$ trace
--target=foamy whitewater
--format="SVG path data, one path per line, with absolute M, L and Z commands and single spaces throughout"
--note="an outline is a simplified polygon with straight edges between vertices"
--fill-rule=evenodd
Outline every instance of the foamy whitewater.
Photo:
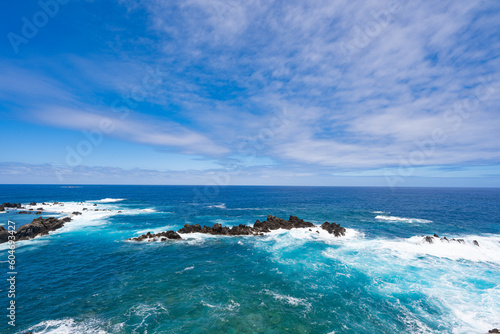
M 200 199 L 203 187 L 91 186 L 1 186 L 1 202 L 20 202 L 30 214 L 18 214 L 20 209 L 2 213 L 2 225 L 12 220 L 17 227 L 32 222 L 38 208 L 43 208 L 42 218 L 70 216 L 73 220 L 51 234 L 16 243 L 16 327 L 8 326 L 6 315 L 0 323 L 0 333 L 202 333 L 486 333 L 500 324 L 500 189 L 414 189 L 291 187 L 236 187 L 218 188 Z M 242 224 L 251 225 L 258 219 L 265 220 L 269 214 L 284 218 L 294 215 L 314 223 L 316 227 L 272 231 L 262 236 L 216 236 L 197 233 L 182 235 L 182 241 L 131 242 L 125 240 L 145 233 L 179 229 L 185 224 L 211 225 L 218 223 L 227 226 Z M 345 236 L 335 237 L 319 227 L 325 221 L 338 223 L 347 228 Z M 0 244 L 1 269 L 7 275 L 8 246 Z M 7 295 L 8 286 L 4 281 L 0 293 L 0 302 L 5 310 L 10 300 Z

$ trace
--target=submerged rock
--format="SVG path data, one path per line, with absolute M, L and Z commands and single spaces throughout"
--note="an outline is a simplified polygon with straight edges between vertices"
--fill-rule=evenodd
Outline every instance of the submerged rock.
M 1 226 L 0 231 L 0 243 L 6 242 L 8 239 L 8 235 L 15 235 L 15 241 L 26 240 L 34 238 L 41 235 L 46 235 L 50 232 L 58 229 L 64 226 L 65 223 L 71 221 L 71 218 L 67 217 L 66 218 L 58 219 L 51 217 L 45 219 L 41 217 L 35 219 L 30 223 L 19 227 L 14 233 L 11 233 Z

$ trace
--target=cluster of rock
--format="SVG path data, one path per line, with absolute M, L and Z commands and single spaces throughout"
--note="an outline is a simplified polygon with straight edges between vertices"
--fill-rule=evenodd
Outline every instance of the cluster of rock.
M 54 231 L 64 226 L 65 222 L 66 223 L 72 220 L 68 217 L 65 218 L 57 219 L 53 217 L 45 218 L 40 217 L 35 219 L 30 223 L 25 225 L 20 226 L 16 231 L 12 233 L 7 230 L 2 226 L 0 226 L 0 243 L 8 242 L 8 235 L 15 235 L 15 241 L 26 240 L 34 238 L 38 236 L 47 235 L 50 231 Z
M 304 221 L 304 220 L 292 215 L 288 220 L 269 215 L 266 221 L 257 220 L 253 227 L 241 224 L 237 226 L 227 227 L 217 223 L 211 227 L 207 226 L 201 226 L 198 224 L 187 224 L 177 232 L 171 231 L 163 232 L 156 234 L 147 233 L 138 237 L 127 239 L 135 241 L 152 240 L 166 241 L 168 239 L 181 239 L 179 233 L 183 234 L 194 233 L 201 233 L 215 235 L 240 236 L 243 235 L 262 235 L 272 230 L 285 229 L 289 230 L 295 228 L 307 228 L 316 227 L 313 223 Z M 319 227 L 330 233 L 337 237 L 345 235 L 346 230 L 338 224 L 326 222 Z
M 82 211 L 113 211 L 110 209 L 94 209 L 94 210 L 86 208 L 83 208 Z M 121 212 L 120 210 L 119 212 Z
M 22 203 L 4 203 L 0 205 L 0 211 L 5 211 L 5 208 L 11 208 L 18 209 L 23 208 L 21 204 Z
M 458 243 L 465 244 L 465 240 L 463 239 L 457 239 L 451 238 L 453 239 L 449 239 L 445 237 L 441 238 L 436 234 L 432 235 L 434 236 L 423 236 L 423 241 L 430 244 L 433 244 L 436 239 L 442 242 L 456 242 Z M 477 240 L 473 240 L 473 244 L 476 246 L 479 246 L 479 244 Z
M 345 235 L 346 229 L 338 224 L 325 222 L 320 227 L 322 228 L 331 234 L 332 234 L 336 237 L 343 236 Z
M 138 237 L 127 239 L 128 240 L 139 241 L 150 240 L 154 240 L 158 239 L 160 241 L 165 241 L 169 239 L 175 240 L 176 239 L 182 239 L 180 235 L 177 232 L 170 230 L 169 231 L 157 233 L 158 234 L 153 234 L 149 232 L 145 234 Z

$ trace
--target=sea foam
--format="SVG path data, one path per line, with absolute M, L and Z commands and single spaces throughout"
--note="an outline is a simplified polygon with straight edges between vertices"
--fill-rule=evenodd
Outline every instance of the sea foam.
M 414 223 L 432 223 L 432 220 L 423 219 L 419 218 L 409 218 L 393 216 L 383 215 L 378 215 L 374 218 L 382 221 L 395 222 Z

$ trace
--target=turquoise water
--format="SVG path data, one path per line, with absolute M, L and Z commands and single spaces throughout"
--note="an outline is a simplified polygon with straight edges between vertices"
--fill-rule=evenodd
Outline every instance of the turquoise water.
M 473 189 L 278 187 L 89 186 L 73 188 L 57 186 L 5 186 L 0 186 L 0 202 L 64 202 L 67 210 L 78 206 L 77 202 L 96 203 L 98 208 L 112 210 L 81 215 L 51 235 L 17 243 L 16 253 L 16 327 L 7 325 L 7 281 L 0 285 L 0 303 L 5 311 L 0 326 L 1 333 L 22 333 L 28 330 L 38 333 L 393 333 L 405 332 L 426 333 L 484 333 L 500 324 L 500 189 Z M 347 236 L 339 238 L 304 230 L 274 232 L 266 236 L 228 237 L 224 236 L 184 235 L 185 240 L 161 243 L 132 243 L 124 240 L 147 232 L 181 228 L 186 223 L 236 225 L 241 223 L 250 224 L 270 214 L 285 218 L 294 215 L 317 224 L 327 221 L 339 223 L 348 229 Z M 465 239 L 465 244 L 436 242 L 431 245 L 422 243 L 422 235 L 434 235 Z M 18 226 L 30 222 L 34 217 L 11 212 L 0 214 L 4 227 L 10 218 Z M 7 245 L 0 245 L 1 274 L 7 277 Z M 473 246 L 472 240 L 477 240 L 481 246 Z

